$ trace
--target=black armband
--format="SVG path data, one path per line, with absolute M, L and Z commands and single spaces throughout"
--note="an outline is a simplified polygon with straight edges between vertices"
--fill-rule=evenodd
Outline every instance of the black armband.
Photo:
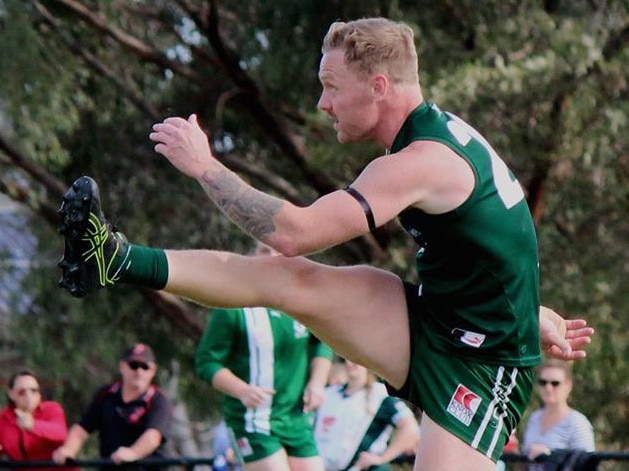
M 374 232 L 376 228 L 375 222 L 372 210 L 369 204 L 363 196 L 355 189 L 347 186 L 344 190 L 359 202 L 365 214 L 370 232 Z

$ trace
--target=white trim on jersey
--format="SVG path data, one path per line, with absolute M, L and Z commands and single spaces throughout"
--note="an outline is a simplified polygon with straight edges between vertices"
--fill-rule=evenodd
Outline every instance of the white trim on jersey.
M 517 383 L 517 379 L 519 370 L 514 367 L 506 385 L 502 384 L 503 377 L 505 373 L 505 367 L 500 366 L 494 382 L 493 390 L 494 396 L 488 407 L 480 427 L 477 432 L 471 445 L 473 448 L 477 449 L 482 438 L 485 433 L 492 418 L 497 420 L 497 424 L 494 431 L 490 445 L 485 455 L 491 457 L 494 451 L 497 442 L 504 427 L 504 419 L 507 415 L 507 406 L 510 401 L 510 396 Z
M 244 313 L 247 339 L 249 348 L 249 359 L 250 377 L 247 383 L 265 388 L 274 389 L 274 340 L 270 322 L 268 309 L 261 307 L 243 308 Z M 270 420 L 272 408 L 272 395 L 269 399 L 256 408 L 247 408 L 244 418 L 245 422 L 245 430 L 250 433 L 257 433 L 270 434 L 271 430 Z

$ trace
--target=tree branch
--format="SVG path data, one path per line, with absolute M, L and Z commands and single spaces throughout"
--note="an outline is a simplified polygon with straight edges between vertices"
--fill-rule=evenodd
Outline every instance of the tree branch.
M 94 70 L 99 74 L 107 78 L 141 111 L 149 118 L 154 121 L 158 120 L 160 116 L 156 109 L 142 98 L 140 93 L 134 89 L 133 84 L 123 81 L 119 75 L 107 67 L 95 57 L 84 49 L 78 42 L 73 40 L 61 27 L 61 22 L 56 18 L 38 1 L 32 0 L 35 7 L 43 18 L 59 36 L 69 49 L 80 57 Z
M 226 74 L 238 88 L 238 93 L 232 93 L 239 101 L 256 119 L 261 126 L 284 153 L 291 160 L 320 195 L 329 193 L 337 189 L 335 184 L 323 174 L 312 170 L 308 164 L 306 150 L 300 140 L 295 134 L 290 132 L 285 122 L 281 120 L 265 104 L 260 90 L 255 82 L 240 65 L 241 59 L 235 51 L 227 46 L 219 32 L 219 15 L 216 1 L 209 1 L 209 8 L 196 8 L 187 1 L 183 0 L 178 0 L 179 4 L 192 18 L 200 29 L 205 32 L 209 42 L 223 66 Z
M 113 26 L 104 18 L 100 15 L 95 14 L 82 4 L 74 0 L 53 0 L 69 9 L 86 23 L 102 33 L 113 39 L 119 44 L 146 62 L 151 62 L 160 66 L 165 69 L 170 69 L 175 73 L 199 85 L 204 85 L 208 82 L 202 76 L 192 69 L 178 62 L 170 60 L 167 56 L 158 50 L 134 37 Z
M 66 185 L 62 182 L 55 178 L 45 169 L 26 157 L 18 148 L 12 145 L 6 137 L 0 131 L 0 148 L 8 157 L 14 165 L 22 169 L 51 192 L 53 194 L 60 196 L 65 192 Z
M 558 88 L 558 93 L 554 100 L 550 116 L 551 126 L 555 131 L 546 143 L 547 156 L 556 152 L 560 144 L 561 129 L 563 128 L 562 120 L 563 110 L 566 98 L 575 92 L 581 82 L 573 76 L 567 76 L 558 82 L 564 85 Z M 546 181 L 551 169 L 551 159 L 542 159 L 536 163 L 533 176 L 527 186 L 528 202 L 534 220 L 538 222 L 542 215 Z M 612 60 L 613 56 L 620 53 L 625 45 L 629 44 L 629 25 L 627 25 L 608 38 L 602 49 L 602 59 L 590 65 L 586 72 L 584 77 L 591 77 L 601 73 L 600 62 Z

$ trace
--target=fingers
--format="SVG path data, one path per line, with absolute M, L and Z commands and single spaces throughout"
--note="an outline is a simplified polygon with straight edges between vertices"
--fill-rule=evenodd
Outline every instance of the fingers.
M 174 127 L 177 128 L 181 128 L 186 127 L 189 123 L 189 121 L 183 118 L 179 117 L 169 117 L 165 119 L 164 119 L 162 123 L 158 123 L 153 127 L 158 126 L 169 125 Z M 190 116 L 194 116 L 196 115 L 192 115 Z M 196 119 L 195 117 L 195 121 L 196 123 Z
M 588 353 L 584 350 L 576 350 L 578 351 L 573 351 L 569 357 L 567 359 L 568 361 L 573 360 L 577 360 L 581 359 L 586 358 L 587 354 Z
M 568 360 L 568 358 L 564 351 L 563 351 L 559 348 L 558 347 L 553 345 L 546 350 L 547 355 L 548 355 L 553 358 L 561 360 Z
M 157 132 L 164 132 L 168 134 L 172 134 L 174 132 L 178 129 L 186 129 L 191 125 L 195 127 L 199 127 L 199 126 L 196 114 L 192 114 L 187 120 L 183 118 L 179 117 L 169 117 L 165 119 L 161 122 L 153 125 L 152 129 Z
M 156 141 L 162 141 L 165 136 L 169 136 L 174 135 L 178 133 L 180 129 L 189 127 L 189 122 L 183 118 L 177 117 L 170 117 L 159 123 L 154 124 L 152 127 L 153 132 L 149 133 L 149 139 Z
M 564 321 L 565 333 L 559 336 L 559 332 L 548 332 L 544 343 L 547 345 L 546 352 L 551 357 L 567 361 L 583 359 L 587 354 L 584 348 L 591 343 L 591 338 L 595 331 L 593 328 L 587 326 L 587 321 L 583 319 L 567 319 Z
M 52 459 L 55 463 L 60 464 L 65 464 L 68 460 L 69 459 L 74 458 L 62 447 L 61 447 L 54 451 L 52 455 Z
M 306 413 L 310 412 L 312 408 L 310 399 L 308 396 L 304 396 L 303 401 L 304 404 L 302 409 L 304 413 Z
M 271 396 L 275 394 L 275 390 L 270 388 L 264 388 L 256 386 L 250 386 L 248 389 L 246 394 L 241 398 L 241 402 L 248 407 L 257 407 L 261 404 L 268 400 Z
M 149 138 L 154 141 L 159 141 L 163 140 L 166 136 L 173 136 L 180 132 L 180 127 L 171 124 L 163 123 L 154 124 L 152 128 L 154 130 L 149 134 Z
M 169 118 L 163 122 L 153 125 L 153 131 L 149 135 L 150 140 L 157 143 L 154 147 L 155 152 L 165 155 L 168 151 L 168 146 L 174 142 L 176 142 L 177 137 L 182 131 L 177 124 L 167 123 L 170 118 Z M 181 120 L 181 118 L 177 118 L 177 120 Z M 175 121 L 175 123 L 179 123 L 179 121 Z M 186 123 L 185 120 L 182 122 Z
M 579 360 L 584 358 L 587 356 L 587 352 L 580 348 L 571 348 L 567 351 L 562 349 L 555 345 L 554 345 L 546 349 L 546 354 L 553 358 L 562 360 L 566 361 Z
M 155 153 L 156 152 L 164 155 L 167 149 L 166 145 L 165 145 L 161 143 L 154 146 Z
M 566 333 L 566 339 L 588 338 L 589 339 L 595 332 L 593 328 L 589 327 L 582 327 L 584 328 L 569 329 Z
M 559 351 L 563 352 L 564 355 L 569 355 L 572 349 L 571 344 L 567 339 L 560 335 L 556 332 L 547 332 L 545 340 L 545 344 L 549 349 L 553 348 Z
M 585 347 L 591 343 L 591 338 L 588 336 L 579 336 L 581 337 L 573 338 L 569 339 L 568 341 L 573 349 L 580 349 Z
M 563 339 L 561 340 L 563 341 L 557 342 L 555 346 L 560 350 L 565 357 L 569 357 L 573 352 L 572 348 L 569 342 L 568 342 Z
M 566 319 L 565 322 L 567 329 L 577 329 L 585 327 L 587 325 L 587 321 L 583 319 Z
M 553 358 L 566 361 L 579 360 L 585 358 L 587 355 L 586 351 L 582 350 L 572 350 L 568 353 L 567 353 L 555 346 L 551 346 L 545 353 Z

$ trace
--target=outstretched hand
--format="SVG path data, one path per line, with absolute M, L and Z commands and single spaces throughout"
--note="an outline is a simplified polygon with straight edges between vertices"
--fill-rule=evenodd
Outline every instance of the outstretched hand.
M 551 309 L 540 305 L 539 320 L 542 349 L 548 356 L 567 361 L 585 358 L 587 354 L 584 348 L 591 342 L 591 338 L 594 333 L 594 329 L 587 326 L 587 322 L 582 319 L 577 319 L 567 320 Z
M 169 117 L 162 122 L 153 125 L 153 132 L 150 133 L 149 138 L 156 143 L 154 150 L 163 155 L 181 172 L 191 177 L 198 179 L 211 164 L 214 159 L 206 133 L 202 130 L 197 120 L 197 116 L 193 113 L 187 120 L 179 117 Z

